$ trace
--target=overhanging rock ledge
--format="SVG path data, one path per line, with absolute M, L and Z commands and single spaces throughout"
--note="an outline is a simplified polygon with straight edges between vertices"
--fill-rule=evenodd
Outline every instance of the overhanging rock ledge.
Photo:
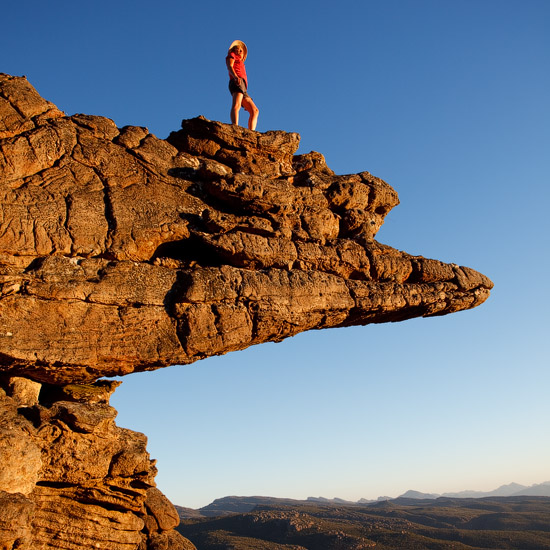
M 261 133 L 201 118 L 182 121 L 182 129 L 162 141 L 140 126 L 119 128 L 108 118 L 85 115 L 67 116 L 39 95 L 25 78 L 0 75 L 0 198 L 0 371 L 54 384 L 92 381 L 100 378 L 190 362 L 269 341 L 278 341 L 306 330 L 396 321 L 421 316 L 441 315 L 475 307 L 487 298 L 493 283 L 475 270 L 400 252 L 373 239 L 388 213 L 398 202 L 397 192 L 385 182 L 367 172 L 336 176 L 319 153 L 296 155 L 300 136 L 280 131 Z

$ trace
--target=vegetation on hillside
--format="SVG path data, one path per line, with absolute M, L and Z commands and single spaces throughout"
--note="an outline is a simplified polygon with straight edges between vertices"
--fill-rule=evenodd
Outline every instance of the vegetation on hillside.
M 550 497 L 503 497 L 501 498 L 465 499 L 440 498 L 435 500 L 400 499 L 368 505 L 340 505 L 315 503 L 275 504 L 258 506 L 249 512 L 218 517 L 183 519 L 178 530 L 201 550 L 361 550 L 372 548 L 383 550 L 397 549 L 418 550 L 479 550 L 483 549 L 508 550 L 550 550 Z

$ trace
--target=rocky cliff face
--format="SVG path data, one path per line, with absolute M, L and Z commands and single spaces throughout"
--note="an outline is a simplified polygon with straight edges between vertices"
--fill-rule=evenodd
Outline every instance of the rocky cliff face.
M 143 436 L 116 427 L 106 396 L 98 400 L 99 378 L 187 363 L 268 341 L 278 341 L 305 330 L 397 321 L 419 316 L 441 315 L 477 306 L 487 298 L 493 283 L 475 270 L 400 252 L 373 240 L 386 215 L 399 201 L 390 185 L 368 173 L 336 176 L 318 152 L 295 156 L 300 136 L 283 132 L 258 133 L 201 118 L 183 121 L 181 130 L 161 141 L 142 127 L 117 128 L 112 121 L 98 116 L 76 115 L 69 117 L 42 98 L 25 79 L 0 74 L 0 370 L 4 392 L 2 461 L 10 464 L 0 484 L 6 512 L 0 522 L 0 549 L 29 543 L 31 548 L 89 548 L 91 538 L 97 548 L 162 548 L 173 534 L 171 521 L 155 510 L 168 508 L 154 488 L 154 468 L 147 457 Z
M 0 389 L 0 456 L 2 467 L 0 474 L 0 550 L 20 549 L 37 550 L 62 549 L 81 550 L 93 548 L 108 550 L 185 550 L 195 547 L 172 529 L 180 523 L 173 506 L 154 485 L 156 469 L 146 450 L 146 437 L 142 434 L 117 427 L 114 421 L 117 412 L 107 404 L 109 397 L 118 383 L 105 381 L 90 385 L 47 386 L 23 378 L 11 377 L 9 381 L 3 380 L 4 389 Z

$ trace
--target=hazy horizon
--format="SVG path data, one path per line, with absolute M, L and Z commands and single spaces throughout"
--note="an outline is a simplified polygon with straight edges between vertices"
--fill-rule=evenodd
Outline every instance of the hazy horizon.
M 482 491 L 470 489 L 463 489 L 455 491 L 447 491 L 437 492 L 411 488 L 396 495 L 390 495 L 384 494 L 374 498 L 361 497 L 357 499 L 353 500 L 343 498 L 337 495 L 333 496 L 319 495 L 309 495 L 303 498 L 269 495 L 265 494 L 259 495 L 245 494 L 235 494 L 219 496 L 208 503 L 201 506 L 188 508 L 198 509 L 202 508 L 220 499 L 236 497 L 237 498 L 276 498 L 303 501 L 310 499 L 342 500 L 348 502 L 357 503 L 362 500 L 373 502 L 386 499 L 394 499 L 399 498 L 407 493 L 412 492 L 428 495 L 446 496 L 451 495 L 457 495 L 461 493 L 492 493 L 511 486 L 522 487 L 515 492 L 520 492 L 540 486 L 550 485 L 550 481 L 544 481 L 529 485 L 525 485 L 514 482 L 507 483 L 486 491 Z M 189 507 L 177 502 L 173 502 L 176 506 Z

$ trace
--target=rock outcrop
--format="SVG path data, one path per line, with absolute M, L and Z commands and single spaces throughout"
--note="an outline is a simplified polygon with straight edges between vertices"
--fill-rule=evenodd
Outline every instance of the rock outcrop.
M 116 427 L 108 398 L 115 385 L 98 379 L 195 361 L 267 341 L 278 341 L 306 330 L 396 321 L 421 316 L 441 315 L 478 306 L 488 297 L 492 282 L 472 269 L 403 253 L 373 239 L 388 213 L 398 202 L 397 193 L 386 183 L 368 173 L 336 176 L 319 153 L 296 155 L 300 137 L 296 133 L 256 132 L 200 118 L 182 121 L 182 128 L 162 141 L 140 126 L 119 128 L 107 118 L 84 115 L 67 116 L 37 93 L 25 78 L 0 74 L 0 347 L 1 424 L 0 459 L 5 466 L 0 476 L 0 549 L 41 548 L 173 549 L 193 547 L 173 531 L 178 515 L 154 485 L 155 469 L 147 454 L 143 435 Z
M 112 550 L 187 550 L 195 547 L 173 529 L 179 524 L 179 517 L 173 506 L 155 486 L 156 467 L 146 450 L 146 437 L 140 433 L 117 427 L 114 421 L 117 412 L 107 403 L 110 395 L 120 382 L 102 381 L 89 385 L 54 386 L 16 377 L 0 380 L 0 456 L 2 467 L 0 474 L 0 550 L 51 550 L 56 549 L 81 550 L 93 548 Z
M 54 384 L 82 382 L 193 361 L 268 341 L 278 341 L 305 330 L 404 320 L 412 317 L 445 314 L 477 306 L 488 297 L 492 282 L 471 269 L 411 255 L 378 243 L 373 240 L 387 213 L 398 203 L 397 194 L 388 184 L 366 172 L 344 176 L 335 175 L 318 152 L 294 156 L 299 144 L 298 134 L 281 132 L 260 133 L 200 118 L 183 121 L 181 130 L 161 141 L 142 127 L 117 128 L 110 119 L 86 115 L 64 116 L 55 106 L 41 98 L 24 78 L 0 77 L 0 290 L 0 369 L 6 373 Z

